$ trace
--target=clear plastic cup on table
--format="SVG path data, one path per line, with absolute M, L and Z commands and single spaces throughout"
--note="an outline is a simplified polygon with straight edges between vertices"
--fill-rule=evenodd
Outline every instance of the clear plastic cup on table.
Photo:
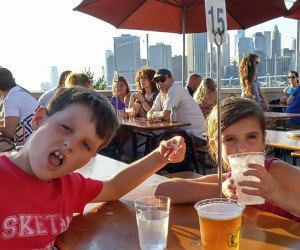
M 138 199 L 134 201 L 135 205 L 136 213 L 137 224 L 139 237 L 140 248 L 143 250 L 154 249 L 166 249 L 167 247 L 168 228 L 169 222 L 169 218 L 170 198 L 161 196 L 146 196 Z

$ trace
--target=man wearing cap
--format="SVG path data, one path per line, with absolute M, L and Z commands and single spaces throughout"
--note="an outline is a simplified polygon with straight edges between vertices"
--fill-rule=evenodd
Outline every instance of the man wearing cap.
M 16 145 L 21 145 L 30 136 L 33 131 L 31 127 L 31 119 L 39 105 L 38 101 L 25 89 L 17 85 L 13 77 L 11 72 L 6 68 L 0 67 L 0 93 L 3 100 L 3 117 L 0 121 L 0 131 L 1 135 L 0 140 L 0 152 L 7 151 L 11 149 Z
M 202 145 L 206 142 L 203 136 L 204 131 L 205 127 L 205 120 L 201 110 L 190 94 L 185 90 L 183 86 L 177 83 L 174 83 L 174 79 L 170 71 L 166 69 L 159 69 L 155 74 L 153 79 L 156 83 L 157 87 L 160 92 L 155 100 L 151 109 L 147 114 L 147 117 L 151 117 L 153 111 L 161 111 L 160 114 L 162 120 L 170 121 L 170 115 L 172 106 L 176 105 L 176 109 L 178 122 L 187 122 L 192 125 L 183 127 L 182 129 L 186 130 L 187 133 L 192 136 L 196 145 Z
M 194 73 L 190 75 L 189 76 L 187 81 L 187 85 L 185 87 L 188 91 L 191 96 L 193 97 L 193 96 L 195 92 L 199 86 L 202 80 L 202 77 L 198 74 Z

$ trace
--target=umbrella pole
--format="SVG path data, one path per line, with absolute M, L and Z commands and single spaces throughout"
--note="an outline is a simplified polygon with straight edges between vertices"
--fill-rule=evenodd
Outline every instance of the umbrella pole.
M 186 69 L 185 64 L 186 66 L 185 59 L 185 20 L 186 12 L 186 8 L 185 6 L 180 10 L 182 10 L 181 21 L 182 35 L 183 41 L 183 45 L 182 62 L 182 86 L 185 86 L 185 75 Z
M 218 124 L 218 173 L 218 181 L 219 193 L 220 199 L 222 196 L 222 149 L 221 144 L 222 146 L 221 133 L 221 50 L 220 48 L 223 42 L 222 37 L 222 31 L 218 28 L 217 32 L 215 34 L 215 43 L 217 46 L 217 101 Z M 221 41 L 217 41 L 217 36 L 219 36 Z

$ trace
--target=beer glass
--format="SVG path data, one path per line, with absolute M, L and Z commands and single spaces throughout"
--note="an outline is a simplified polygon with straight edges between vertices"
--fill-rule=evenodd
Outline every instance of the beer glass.
M 199 218 L 202 249 L 207 250 L 239 250 L 241 218 L 242 213 L 245 207 L 245 205 L 234 200 L 223 198 L 215 198 L 213 199 L 208 199 L 197 202 L 194 207 L 197 211 Z

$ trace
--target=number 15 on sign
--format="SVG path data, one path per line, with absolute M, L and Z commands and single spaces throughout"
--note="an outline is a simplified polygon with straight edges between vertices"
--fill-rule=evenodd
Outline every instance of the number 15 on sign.
M 226 7 L 225 0 L 205 0 L 205 6 L 206 20 L 207 32 L 209 36 L 209 42 L 215 42 L 215 33 L 217 32 L 218 28 L 222 33 L 222 42 L 224 43 L 226 42 L 227 24 L 226 11 Z

